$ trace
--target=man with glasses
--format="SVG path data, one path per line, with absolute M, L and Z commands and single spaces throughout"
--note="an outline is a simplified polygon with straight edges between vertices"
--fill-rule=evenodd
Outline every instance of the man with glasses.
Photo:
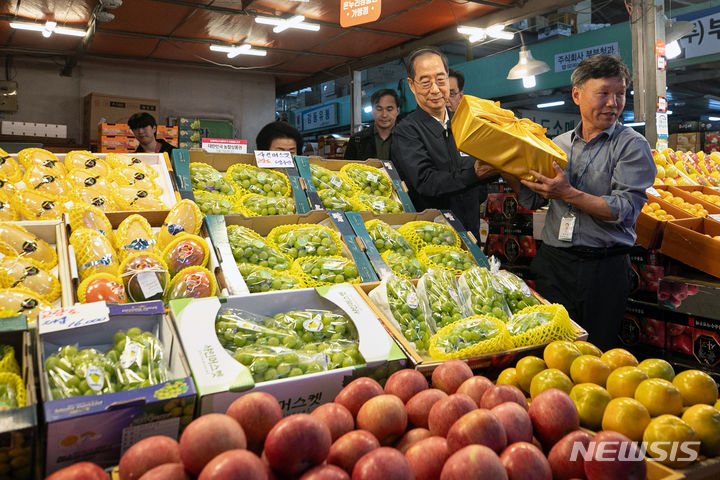
M 364 160 L 370 158 L 377 158 L 383 160 L 390 160 L 391 134 L 399 112 L 400 98 L 396 91 L 391 89 L 382 89 L 373 93 L 371 97 L 372 111 L 374 125 L 365 129 L 351 136 L 344 154 L 344 159 L 357 160 Z
M 568 154 L 568 163 L 564 170 L 554 163 L 555 175 L 551 178 L 532 171 L 536 183 L 504 176 L 518 195 L 520 203 L 527 208 L 536 209 L 551 200 L 542 234 L 543 244 L 531 266 L 539 293 L 550 301 L 563 304 L 571 316 L 589 332 L 589 340 L 604 350 L 616 346 L 630 285 L 631 267 L 628 252 L 635 242 L 635 223 L 643 205 L 647 200 L 646 189 L 652 185 L 656 171 L 649 144 L 642 135 L 619 123 L 631 77 L 628 69 L 619 58 L 602 54 L 582 60 L 571 75 L 572 99 L 579 108 L 582 120 L 576 128 L 555 138 L 554 142 Z
M 454 112 L 457 108 L 458 105 L 464 94 L 464 85 L 465 79 L 463 74 L 459 70 L 449 69 L 449 91 L 447 107 L 450 112 Z
M 451 210 L 467 229 L 479 239 L 479 206 L 487 197 L 486 179 L 500 173 L 491 166 L 460 153 L 457 149 L 450 125 L 450 116 L 446 108 L 449 92 L 449 78 L 447 58 L 435 47 L 424 47 L 411 53 L 405 62 L 408 73 L 407 81 L 419 107 L 396 125 L 392 135 L 392 159 L 406 185 L 414 205 L 418 211 L 430 208 Z

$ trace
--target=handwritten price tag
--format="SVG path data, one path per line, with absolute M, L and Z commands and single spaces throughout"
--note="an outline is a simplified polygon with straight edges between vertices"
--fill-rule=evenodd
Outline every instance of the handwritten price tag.
M 55 331 L 80 327 L 107 322 L 109 319 L 109 310 L 105 302 L 95 302 L 87 304 L 79 304 L 71 307 L 59 308 L 40 312 L 38 320 L 40 333 L 42 334 Z
M 294 163 L 292 153 L 285 151 L 263 151 L 255 150 L 255 155 L 257 166 L 261 168 L 290 168 L 294 167 Z

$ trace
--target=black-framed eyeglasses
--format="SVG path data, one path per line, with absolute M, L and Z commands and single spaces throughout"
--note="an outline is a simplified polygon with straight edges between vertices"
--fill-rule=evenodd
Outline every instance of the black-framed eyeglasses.
M 417 81 L 412 79 L 413 83 L 419 86 L 419 91 L 424 92 L 429 91 L 432 87 L 433 83 L 439 87 L 442 87 L 446 85 L 448 81 L 448 77 L 443 75 L 439 76 L 434 79 L 426 79 L 421 81 Z

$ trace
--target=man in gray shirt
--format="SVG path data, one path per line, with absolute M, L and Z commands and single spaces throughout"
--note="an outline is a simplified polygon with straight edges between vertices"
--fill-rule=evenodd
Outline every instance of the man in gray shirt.
M 631 268 L 628 252 L 635 242 L 635 222 L 647 198 L 645 190 L 653 184 L 656 170 L 648 143 L 640 134 L 618 122 L 624 108 L 626 91 L 630 81 L 629 71 L 619 58 L 602 54 L 584 59 L 571 74 L 572 98 L 580 108 L 581 122 L 574 130 L 560 135 L 553 141 L 567 153 L 568 163 L 564 171 L 555 163 L 555 177 L 551 178 L 531 171 L 537 180 L 533 182 L 505 176 L 511 187 L 517 191 L 520 203 L 527 208 L 535 209 L 551 201 L 542 235 L 543 244 L 531 266 L 536 278 L 536 289 L 550 301 L 563 304 L 571 316 L 589 332 L 589 340 L 603 350 L 617 346 L 619 330 L 630 286 Z

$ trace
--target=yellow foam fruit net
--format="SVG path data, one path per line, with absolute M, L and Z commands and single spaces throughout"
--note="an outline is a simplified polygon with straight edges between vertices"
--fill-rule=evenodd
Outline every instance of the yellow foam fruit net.
M 302 288 L 306 286 L 299 278 L 287 271 L 280 271 L 247 263 L 243 263 L 238 265 L 239 270 L 244 279 L 249 291 L 253 293 L 291 289 Z
M 318 195 L 324 206 L 328 210 L 359 211 L 363 210 L 364 206 L 354 197 L 345 196 L 332 189 L 322 189 L 317 191 Z
M 234 164 L 226 171 L 226 178 L 230 180 L 240 189 L 246 193 L 253 193 L 271 197 L 286 197 L 291 195 L 291 187 L 289 179 L 283 173 L 246 164 Z
M 71 197 L 75 202 L 91 205 L 97 207 L 103 211 L 107 212 L 110 211 L 118 211 L 120 209 L 114 200 L 112 195 L 105 195 L 99 190 L 91 188 L 84 188 L 80 189 L 75 189 Z
M 301 258 L 294 261 L 289 272 L 301 280 L 307 287 L 327 286 L 339 283 L 360 283 L 361 279 L 358 275 L 357 269 L 353 261 L 347 258 L 335 255 L 337 256 L 313 256 Z
M 95 156 L 92 152 L 76 150 L 66 154 L 64 165 L 69 172 L 75 169 L 81 169 L 94 176 L 100 176 L 104 177 L 110 175 L 111 167 L 107 162 Z
M 288 215 L 295 213 L 295 203 L 293 198 L 287 197 L 267 197 L 262 195 L 251 193 L 240 196 L 239 205 L 240 213 L 246 216 Z
M 14 206 L 10 202 L 9 198 L 6 193 L 2 190 L 0 190 L 0 221 L 15 221 L 19 219 L 19 215 Z
M 0 289 L 0 306 L 2 306 L 2 316 L 9 317 L 19 315 L 25 315 L 29 325 L 35 325 L 37 320 L 37 316 L 40 311 L 52 309 L 52 305 L 41 298 L 34 293 L 21 287 L 6 289 Z
M 6 195 L 8 199 L 12 197 L 15 193 L 17 189 L 16 188 L 14 184 L 7 180 L 2 178 L 0 178 L 0 192 L 1 192 Z
M 22 379 L 18 374 L 7 372 L 0 372 L 0 410 L 7 410 L 13 408 L 22 407 L 26 406 L 26 390 Z
M 98 231 L 85 228 L 80 228 L 72 233 L 70 237 L 70 243 L 73 247 L 76 259 L 78 273 L 81 281 L 93 274 L 98 273 L 104 273 L 117 274 L 118 270 L 118 261 L 117 254 L 107 238 Z
M 168 208 L 161 199 L 148 190 L 140 189 L 134 186 L 118 186 L 113 193 L 113 199 L 121 210 L 163 210 Z
M 63 175 L 67 172 L 67 170 L 53 153 L 47 150 L 40 148 L 27 148 L 20 151 L 17 156 L 19 161 L 27 171 L 29 169 L 34 165 L 42 165 L 56 171 L 58 174 Z
M 19 287 L 24 288 L 32 292 L 40 298 L 50 303 L 60 297 L 61 291 L 61 286 L 57 278 L 50 272 L 45 270 L 42 265 L 38 262 L 29 258 L 11 257 L 5 257 L 0 260 L 0 287 L 5 288 L 14 288 Z
M 193 195 L 196 202 L 203 214 L 208 215 L 220 214 L 224 215 L 228 214 L 241 213 L 238 198 L 227 195 L 220 194 L 220 193 L 201 190 L 193 190 Z
M 50 169 L 39 165 L 33 165 L 30 169 L 26 171 L 23 180 L 28 190 L 39 192 L 58 198 L 59 197 L 68 196 L 71 191 L 71 185 L 65 180 L 64 176 L 58 175 Z
M 535 180 L 529 171 L 534 170 L 553 179 L 556 175 L 552 164 L 556 161 L 563 170 L 567 163 L 567 155 L 545 135 L 546 129 L 528 119 L 517 119 L 511 110 L 501 108 L 499 103 L 464 94 L 452 118 L 452 130 L 458 150 L 464 152 L 505 172 L 526 180 Z
M 183 232 L 197 234 L 202 226 L 203 215 L 196 203 L 187 199 L 183 199 L 172 207 L 161 228 L 157 235 L 157 249 L 162 251 L 172 239 L 173 236 Z
M 77 291 L 77 295 L 79 303 L 87 303 L 87 296 L 86 298 L 87 290 L 89 285 L 96 280 L 101 279 L 117 283 L 118 289 L 122 289 L 123 293 L 123 298 L 125 298 L 123 281 L 118 275 L 107 273 L 96 273 L 85 278 L 79 285 Z
M 156 252 L 155 246 L 156 242 L 155 236 L 149 223 L 145 217 L 137 214 L 134 214 L 127 217 L 119 224 L 115 234 L 115 245 L 121 262 L 128 256 L 134 253 L 141 252 Z
M 7 254 L 12 254 L 26 258 L 30 258 L 39 262 L 46 269 L 51 269 L 57 265 L 57 254 L 52 246 L 32 233 L 20 225 L 0 221 L 0 252 Z
M 387 250 L 391 250 L 408 255 L 414 255 L 413 247 L 410 244 L 401 234 L 384 221 L 377 219 L 373 219 L 365 222 L 365 227 L 377 250 L 381 253 Z
M 157 196 L 162 195 L 162 189 L 155 181 L 152 177 L 147 175 L 139 169 L 134 167 L 120 167 L 112 170 L 107 178 L 118 185 L 125 186 L 132 186 L 136 188 L 146 190 Z
M 11 201 L 13 208 L 21 213 L 24 218 L 28 220 L 59 220 L 65 211 L 63 204 L 68 198 L 51 196 L 37 191 L 25 190 L 21 190 L 16 193 Z
M 398 232 L 409 242 L 416 251 L 420 250 L 424 247 L 430 245 L 444 245 L 454 247 L 460 247 L 461 242 L 459 237 L 452 227 L 438 223 L 426 221 L 413 221 L 405 224 L 398 228 Z
M 9 345 L 0 345 L 0 372 L 7 373 L 12 373 L 18 375 L 21 373 L 20 368 L 15 355 L 15 350 L 13 346 Z
M 296 224 L 294 225 L 282 225 L 274 228 L 268 233 L 267 238 L 268 243 L 292 259 L 313 255 L 318 256 L 326 256 L 337 255 L 341 253 L 341 240 L 335 231 L 330 228 L 323 225 L 305 224 Z
M 96 195 L 100 195 L 108 197 L 112 195 L 114 185 L 109 180 L 109 178 L 102 175 L 96 175 L 91 171 L 84 169 L 75 169 L 70 171 L 66 177 L 66 179 L 74 191 L 79 190 L 89 190 L 96 193 Z M 74 194 L 77 196 L 84 196 L 77 193 Z
M 525 346 L 544 344 L 556 340 L 573 340 L 579 333 L 573 325 L 565 308 L 559 304 L 550 304 L 548 305 L 536 305 L 525 308 L 515 314 L 508 320 L 506 325 L 511 337 L 514 348 Z
M 454 322 L 443 327 L 431 337 L 429 351 L 431 357 L 436 360 L 443 360 L 457 358 L 466 358 L 505 351 L 513 347 L 510 336 L 503 322 L 491 316 L 471 316 Z
M 2 178 L 9 182 L 14 183 L 19 181 L 22 177 L 23 173 L 17 161 L 4 150 L 0 148 L 0 178 Z
M 115 245 L 115 237 L 112 226 L 109 220 L 102 209 L 95 206 L 82 203 L 74 203 L 68 212 L 71 230 L 74 231 L 83 228 L 87 228 L 95 230 L 106 236 L 112 245 Z
M 354 197 L 361 205 L 363 210 L 371 211 L 376 214 L 402 213 L 404 211 L 401 203 L 391 197 L 378 196 L 364 193 L 359 193 Z
M 141 160 L 141 159 L 134 155 L 130 154 L 108 153 L 105 160 L 114 168 L 127 167 L 132 167 L 141 171 L 146 175 L 154 179 L 158 176 L 157 171 L 151 166 Z
M 405 254 L 391 250 L 387 250 L 381 253 L 381 257 L 386 264 L 396 276 L 406 279 L 416 279 L 421 277 L 427 270 L 425 266 L 421 264 L 414 254 Z
M 175 237 L 167 246 L 162 253 L 162 258 L 168 267 L 169 272 L 171 276 L 186 268 L 193 266 L 198 266 L 205 267 L 209 261 L 210 249 L 206 241 L 202 237 L 193 234 L 183 233 Z
M 460 274 L 476 265 L 474 258 L 467 252 L 457 247 L 453 247 L 434 245 L 429 245 L 421 249 L 417 255 L 419 262 L 427 268 L 440 268 L 448 270 L 455 274 Z
M 341 176 L 354 187 L 356 191 L 379 196 L 390 197 L 392 193 L 392 183 L 389 177 L 383 170 L 373 167 L 356 163 L 350 163 L 343 166 L 340 171 Z
M 336 172 L 334 172 L 322 166 L 315 164 L 309 164 L 314 185 L 318 191 L 328 189 L 333 191 L 345 197 L 350 197 L 356 193 L 356 188 L 352 182 L 349 182 Z

